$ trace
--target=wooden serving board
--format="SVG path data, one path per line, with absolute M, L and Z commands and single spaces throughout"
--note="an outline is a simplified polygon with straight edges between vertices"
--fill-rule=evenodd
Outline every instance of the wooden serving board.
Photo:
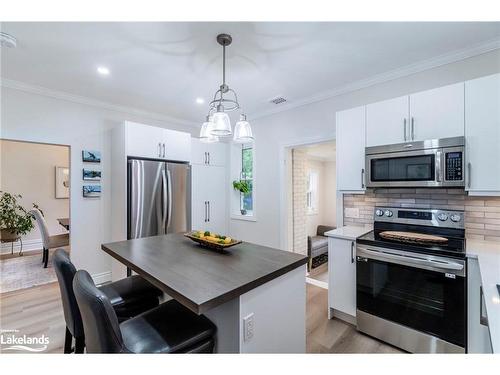
M 384 231 L 379 234 L 382 238 L 407 242 L 418 243 L 438 243 L 442 244 L 448 242 L 448 239 L 443 237 L 425 234 L 412 232 L 390 231 Z

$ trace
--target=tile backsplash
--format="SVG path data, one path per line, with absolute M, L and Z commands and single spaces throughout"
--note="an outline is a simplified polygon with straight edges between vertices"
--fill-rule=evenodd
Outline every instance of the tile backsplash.
M 368 189 L 365 194 L 344 194 L 344 225 L 363 225 L 373 223 L 373 210 L 375 206 L 385 206 L 435 208 L 465 211 L 466 238 L 500 241 L 500 197 L 486 197 L 470 196 L 462 189 L 427 189 L 423 188 L 409 189 Z

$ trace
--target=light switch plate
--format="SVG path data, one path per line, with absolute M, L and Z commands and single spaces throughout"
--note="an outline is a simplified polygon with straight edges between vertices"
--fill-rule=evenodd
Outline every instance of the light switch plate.
M 254 314 L 252 313 L 243 318 L 244 337 L 244 341 L 248 341 L 253 338 L 254 332 Z

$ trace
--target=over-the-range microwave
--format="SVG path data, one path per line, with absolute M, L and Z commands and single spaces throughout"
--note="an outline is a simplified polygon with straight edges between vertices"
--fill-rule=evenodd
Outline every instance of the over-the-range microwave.
M 365 148 L 365 165 L 367 178 L 366 186 L 370 188 L 391 187 L 465 187 L 464 175 L 465 153 L 465 137 L 459 137 L 447 138 L 380 146 L 369 147 Z

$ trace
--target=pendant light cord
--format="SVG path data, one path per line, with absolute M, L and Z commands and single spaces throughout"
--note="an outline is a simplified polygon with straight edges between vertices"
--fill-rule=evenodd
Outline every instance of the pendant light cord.
M 225 59 L 226 61 L 225 55 L 226 57 L 225 50 L 226 46 L 224 44 L 223 46 L 223 86 L 225 87 L 226 84 L 225 79 Z

